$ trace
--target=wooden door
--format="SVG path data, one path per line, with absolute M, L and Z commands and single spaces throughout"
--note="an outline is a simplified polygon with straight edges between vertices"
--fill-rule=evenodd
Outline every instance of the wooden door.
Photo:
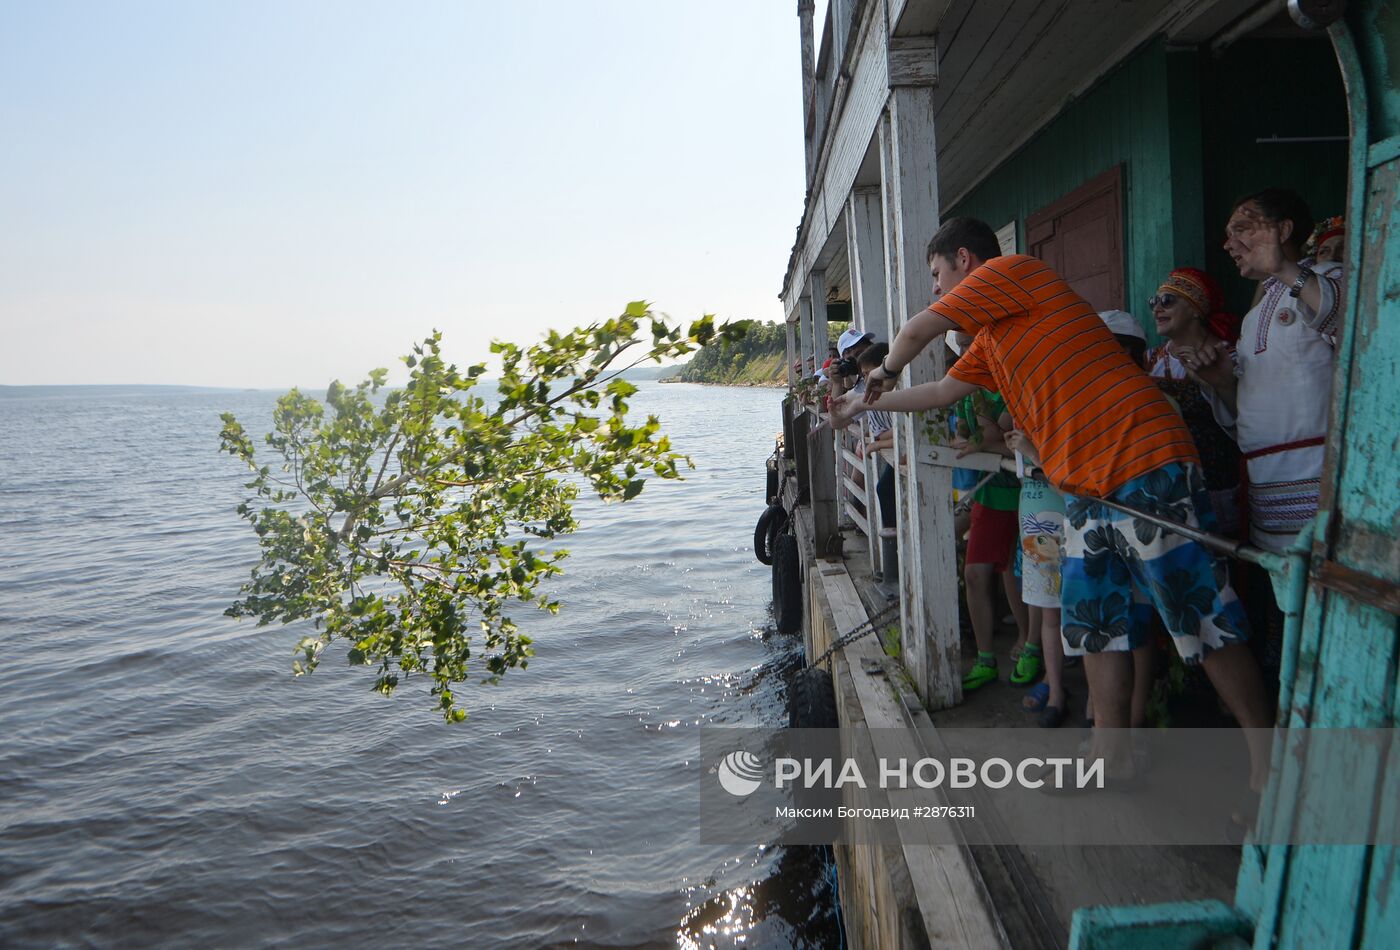
M 1124 309 L 1124 247 L 1120 166 L 1116 166 L 1062 198 L 1030 215 L 1026 225 L 1028 253 L 1041 259 L 1063 276 L 1073 288 L 1097 310 Z

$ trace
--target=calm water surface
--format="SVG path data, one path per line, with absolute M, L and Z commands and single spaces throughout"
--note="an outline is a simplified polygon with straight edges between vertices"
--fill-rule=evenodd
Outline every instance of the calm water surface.
M 423 688 L 411 681 L 391 700 L 370 693 L 371 676 L 329 657 L 316 674 L 295 681 L 288 670 L 301 628 L 259 628 L 221 616 L 258 556 L 252 530 L 234 514 L 246 475 L 217 449 L 218 412 L 233 409 L 253 433 L 266 431 L 276 393 L 67 389 L 0 391 L 0 631 L 10 664 L 0 702 L 0 945 L 430 946 L 827 946 L 839 941 L 822 859 L 804 851 L 703 845 L 698 837 L 697 730 L 702 724 L 765 725 L 784 722 L 784 679 L 796 662 L 797 643 L 770 633 L 769 572 L 752 558 L 751 529 L 762 507 L 763 465 L 780 422 L 776 391 L 643 383 L 633 410 L 661 414 L 664 428 L 698 465 L 684 483 L 654 484 L 627 506 L 585 502 L 557 594 L 567 605 L 559 617 L 520 613 L 538 656 L 497 686 L 469 688 L 469 722 L 445 726 Z

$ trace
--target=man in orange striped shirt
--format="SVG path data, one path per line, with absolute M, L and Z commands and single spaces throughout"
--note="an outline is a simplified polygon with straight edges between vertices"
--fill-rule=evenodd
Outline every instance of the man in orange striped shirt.
M 1270 727 L 1259 668 L 1243 642 L 1248 635 L 1243 611 L 1228 584 L 1217 582 L 1212 555 L 1197 542 L 1113 510 L 1095 500 L 1104 497 L 1194 527 L 1201 526 L 1203 492 L 1196 449 L 1183 420 L 1146 374 L 1133 363 L 1090 305 L 1044 262 L 1024 255 L 1002 256 L 993 230 L 982 221 L 957 217 L 940 228 L 927 249 L 936 303 L 905 322 L 881 367 L 868 375 L 865 405 L 883 410 L 914 411 L 945 406 L 983 386 L 1000 392 L 1016 424 L 1038 450 L 1047 479 L 1066 495 L 1067 519 L 1062 592 L 1063 634 L 1070 647 L 1083 651 L 1098 726 L 1125 729 L 1129 724 L 1131 670 L 1129 652 L 1143 636 L 1129 620 L 1134 584 L 1151 598 L 1186 663 L 1201 663 L 1240 724 L 1250 730 Z M 973 344 L 943 379 L 898 392 L 888 392 L 902 368 L 949 329 L 976 335 Z M 1267 738 L 1250 731 L 1253 786 L 1261 788 L 1267 771 Z M 864 406 L 849 396 L 834 406 L 834 422 L 840 426 Z M 1110 770 L 1131 771 L 1125 756 L 1112 757 Z

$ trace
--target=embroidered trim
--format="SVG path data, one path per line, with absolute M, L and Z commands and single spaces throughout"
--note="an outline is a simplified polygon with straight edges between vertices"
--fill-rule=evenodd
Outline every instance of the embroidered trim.
M 1318 275 L 1320 281 L 1326 280 L 1331 289 L 1332 306 L 1324 318 L 1318 323 L 1317 332 L 1332 339 L 1335 346 L 1335 333 L 1340 307 L 1341 293 L 1340 282 L 1333 275 Z
M 1320 477 L 1315 477 L 1294 481 L 1278 482 L 1256 483 L 1250 486 L 1251 490 L 1263 492 L 1266 491 L 1273 491 L 1285 488 L 1302 486 L 1314 483 L 1320 483 Z
M 1261 303 L 1261 312 L 1260 321 L 1256 338 L 1256 355 L 1261 354 L 1267 350 L 1269 329 L 1274 313 L 1285 290 L 1284 285 L 1273 278 L 1268 278 L 1265 287 L 1265 293 Z
M 1251 485 L 1249 489 L 1250 523 L 1256 529 L 1278 532 L 1295 532 L 1317 512 L 1320 492 L 1320 478 L 1288 482 Z

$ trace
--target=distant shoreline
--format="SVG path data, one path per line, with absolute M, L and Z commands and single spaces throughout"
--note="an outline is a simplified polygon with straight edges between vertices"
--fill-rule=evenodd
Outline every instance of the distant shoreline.
M 261 392 L 284 393 L 295 387 L 259 387 L 207 386 L 178 384 L 0 384 L 0 399 L 8 398 L 109 395 L 114 396 L 184 392 L 189 393 L 248 393 Z M 787 385 L 784 381 L 765 381 L 723 382 L 688 380 L 672 377 L 655 379 L 640 378 L 636 382 L 681 383 L 716 387 L 781 389 Z M 496 381 L 485 377 L 482 382 L 491 383 Z M 299 387 L 306 391 L 314 391 L 307 387 Z
M 778 389 L 786 387 L 786 383 L 781 381 L 749 382 L 719 382 L 686 380 L 678 378 L 664 378 L 657 381 L 661 383 L 686 383 L 696 385 L 735 388 L 769 388 Z

